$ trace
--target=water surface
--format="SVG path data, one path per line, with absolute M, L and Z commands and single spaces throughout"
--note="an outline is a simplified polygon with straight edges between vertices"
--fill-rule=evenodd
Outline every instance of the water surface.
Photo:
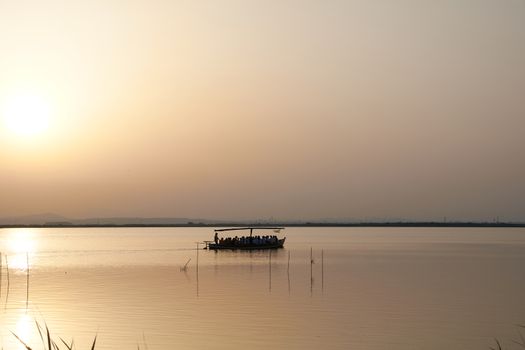
M 271 252 L 265 251 L 242 252 L 197 250 L 196 242 L 212 239 L 214 230 L 207 228 L 51 228 L 47 229 L 0 229 L 0 250 L 2 254 L 2 267 L 0 305 L 0 344 L 6 349 L 22 349 L 10 332 L 15 332 L 38 350 L 40 342 L 33 320 L 46 321 L 52 333 L 65 339 L 74 338 L 79 349 L 87 349 L 97 333 L 97 349 L 136 349 L 138 345 L 152 350 L 185 349 L 363 349 L 486 349 L 496 336 L 511 348 L 511 339 L 518 339 L 514 324 L 525 322 L 525 229 L 463 228 L 287 228 L 285 249 Z M 7 285 L 6 254 L 9 262 L 9 290 Z M 27 287 L 27 258 L 29 262 L 29 291 Z M 191 259 L 185 272 L 179 268 Z M 310 248 L 313 252 L 314 264 L 310 265 Z

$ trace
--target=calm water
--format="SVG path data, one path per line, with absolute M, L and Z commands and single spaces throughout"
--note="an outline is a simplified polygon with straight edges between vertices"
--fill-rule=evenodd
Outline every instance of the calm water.
M 10 332 L 14 332 L 39 350 L 40 342 L 33 320 L 46 321 L 52 333 L 65 339 L 74 338 L 79 349 L 88 349 L 94 336 L 98 334 L 97 349 L 146 349 L 154 350 L 183 349 L 366 349 L 487 349 L 496 336 L 512 349 L 511 340 L 518 338 L 514 324 L 525 323 L 525 229 L 331 228 L 289 228 L 282 232 L 287 236 L 286 248 L 272 253 L 271 262 L 268 252 L 230 252 L 196 251 L 196 242 L 212 238 L 212 228 L 87 228 L 80 229 L 0 229 L 0 249 L 2 256 L 0 311 L 0 345 L 5 349 L 22 349 Z M 26 286 L 26 251 L 29 258 L 30 276 L 28 297 Z M 9 262 L 9 291 L 7 285 L 6 254 Z M 311 270 L 309 250 L 313 247 L 314 263 Z M 179 269 L 191 258 L 186 272 Z

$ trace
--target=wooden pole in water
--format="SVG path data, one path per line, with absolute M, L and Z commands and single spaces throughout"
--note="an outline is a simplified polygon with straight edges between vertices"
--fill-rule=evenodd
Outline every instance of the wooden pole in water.
M 26 254 L 26 260 L 27 270 L 27 274 L 26 279 L 27 277 L 26 284 L 26 309 L 28 308 L 28 304 L 29 288 L 30 267 L 29 264 L 29 256 L 27 251 Z
M 196 267 L 198 270 L 199 254 L 199 242 L 195 243 L 197 244 L 196 261 Z
M 9 266 L 8 261 L 8 257 L 9 256 L 5 255 L 6 266 L 7 274 L 7 289 L 9 292 L 10 283 Z
M 269 251 L 269 291 L 271 291 L 271 248 Z
M 197 243 L 196 262 L 196 290 L 197 298 L 199 295 L 199 242 L 195 242 Z
M 322 287 L 322 291 L 324 291 L 324 249 L 322 249 L 321 254 L 321 267 Z
M 310 281 L 311 283 L 311 287 L 310 290 L 312 295 L 313 287 L 313 249 L 311 246 L 310 257 L 310 267 L 311 277 Z
M 288 291 L 290 295 L 290 251 L 288 251 L 288 261 L 287 270 L 288 286 Z
M 6 295 L 5 308 L 6 308 L 8 300 L 10 288 L 10 281 L 9 270 L 8 257 L 9 256 L 5 255 L 6 266 L 7 274 L 7 288 Z

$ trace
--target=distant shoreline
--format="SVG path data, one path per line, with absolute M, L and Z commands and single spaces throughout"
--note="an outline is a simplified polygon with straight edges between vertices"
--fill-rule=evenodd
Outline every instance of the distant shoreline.
M 251 222 L 245 223 L 233 222 L 229 223 L 221 222 L 219 223 L 198 223 L 176 224 L 111 224 L 107 223 L 101 224 L 66 224 L 68 223 L 58 224 L 53 223 L 45 224 L 15 224 L 11 225 L 7 224 L 0 225 L 0 228 L 105 228 L 148 227 L 152 228 L 159 227 L 258 227 L 276 226 L 287 227 L 391 227 L 396 228 L 411 227 L 462 228 L 525 228 L 525 223 L 501 223 L 465 222 L 451 222 L 447 223 L 433 222 L 373 222 L 351 223 L 333 223 L 311 222 L 302 223 L 294 222 L 257 223 Z

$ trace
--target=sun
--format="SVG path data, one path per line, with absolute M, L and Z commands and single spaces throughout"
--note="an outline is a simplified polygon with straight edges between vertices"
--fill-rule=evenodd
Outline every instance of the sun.
M 42 134 L 48 129 L 50 120 L 50 107 L 45 98 L 36 94 L 28 93 L 22 93 L 10 96 L 6 99 L 2 113 L 4 124 L 7 130 L 14 135 L 18 137 L 30 137 Z

